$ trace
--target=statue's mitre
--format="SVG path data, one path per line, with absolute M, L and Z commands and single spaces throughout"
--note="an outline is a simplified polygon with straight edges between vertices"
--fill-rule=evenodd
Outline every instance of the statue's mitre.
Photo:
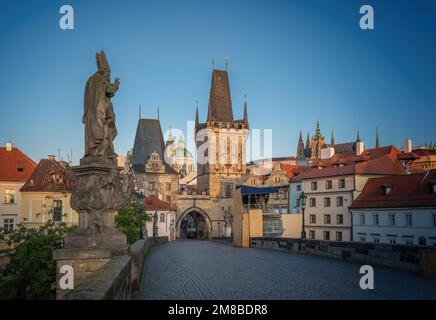
M 102 51 L 96 53 L 96 57 L 97 65 L 99 70 L 102 69 L 110 70 L 109 65 L 107 61 L 106 56 L 103 50 L 100 50 Z

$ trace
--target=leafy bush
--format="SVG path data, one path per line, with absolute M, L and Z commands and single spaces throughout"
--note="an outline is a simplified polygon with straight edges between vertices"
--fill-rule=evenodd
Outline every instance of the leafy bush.
M 121 232 L 127 235 L 127 240 L 129 244 L 133 244 L 135 242 L 139 239 L 139 235 L 140 217 L 138 213 L 142 214 L 142 223 L 144 224 L 147 219 L 147 217 L 143 209 L 133 202 L 132 204 L 118 211 L 118 213 L 115 218 L 116 228 Z M 144 229 L 144 237 L 146 231 Z
M 46 224 L 38 228 L 27 228 L 20 223 L 15 230 L 11 232 L 6 232 L 0 228 L 0 240 L 7 241 L 11 244 L 16 245 L 14 252 L 10 254 L 11 259 L 7 265 L 0 271 L 0 299 L 53 299 L 55 296 L 55 289 L 51 286 L 56 280 L 56 263 L 52 259 L 52 251 L 63 246 L 63 240 L 66 235 L 73 231 L 75 227 L 69 227 L 64 224 L 56 224 L 50 219 Z

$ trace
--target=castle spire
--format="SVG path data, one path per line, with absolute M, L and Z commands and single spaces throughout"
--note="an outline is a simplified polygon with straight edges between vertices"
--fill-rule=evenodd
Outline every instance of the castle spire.
M 334 137 L 334 133 L 332 128 L 331 133 L 331 141 L 330 143 L 333 147 L 335 143 Z
M 302 137 L 302 132 L 300 128 L 299 138 L 298 142 L 296 158 L 299 159 L 304 159 L 305 155 L 304 149 L 304 145 Z
M 379 148 L 380 146 L 379 135 L 379 131 L 377 126 L 376 131 L 376 148 Z
M 360 137 L 360 132 L 361 131 L 357 130 L 357 137 L 356 142 L 361 142 Z
M 139 104 L 139 121 L 141 118 L 141 104 Z
M 307 134 L 306 145 L 306 149 L 309 149 L 310 147 L 310 140 L 309 131 Z
M 159 106 L 157 106 L 157 119 L 160 120 L 160 113 Z
M 320 138 L 320 129 L 319 120 L 317 120 L 316 134 L 315 135 L 316 139 Z
M 225 70 L 228 71 L 228 57 L 225 57 Z

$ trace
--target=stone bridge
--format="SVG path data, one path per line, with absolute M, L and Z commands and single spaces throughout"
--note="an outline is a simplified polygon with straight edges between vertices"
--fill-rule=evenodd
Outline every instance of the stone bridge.
M 134 294 L 134 299 L 436 299 L 436 281 L 424 279 L 419 274 L 374 266 L 374 290 L 362 290 L 359 285 L 361 264 L 336 259 L 257 248 L 239 248 L 226 244 L 212 241 L 180 240 L 151 247 L 146 259 L 139 288 Z

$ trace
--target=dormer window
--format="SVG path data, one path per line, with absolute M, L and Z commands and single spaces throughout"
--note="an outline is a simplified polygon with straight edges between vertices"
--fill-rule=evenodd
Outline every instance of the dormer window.
M 63 182 L 63 175 L 60 173 L 56 173 L 52 175 L 52 179 L 55 184 L 62 184 Z
M 384 194 L 385 196 L 389 194 L 392 190 L 392 186 L 390 185 L 383 185 L 382 188 L 383 192 L 383 196 Z

